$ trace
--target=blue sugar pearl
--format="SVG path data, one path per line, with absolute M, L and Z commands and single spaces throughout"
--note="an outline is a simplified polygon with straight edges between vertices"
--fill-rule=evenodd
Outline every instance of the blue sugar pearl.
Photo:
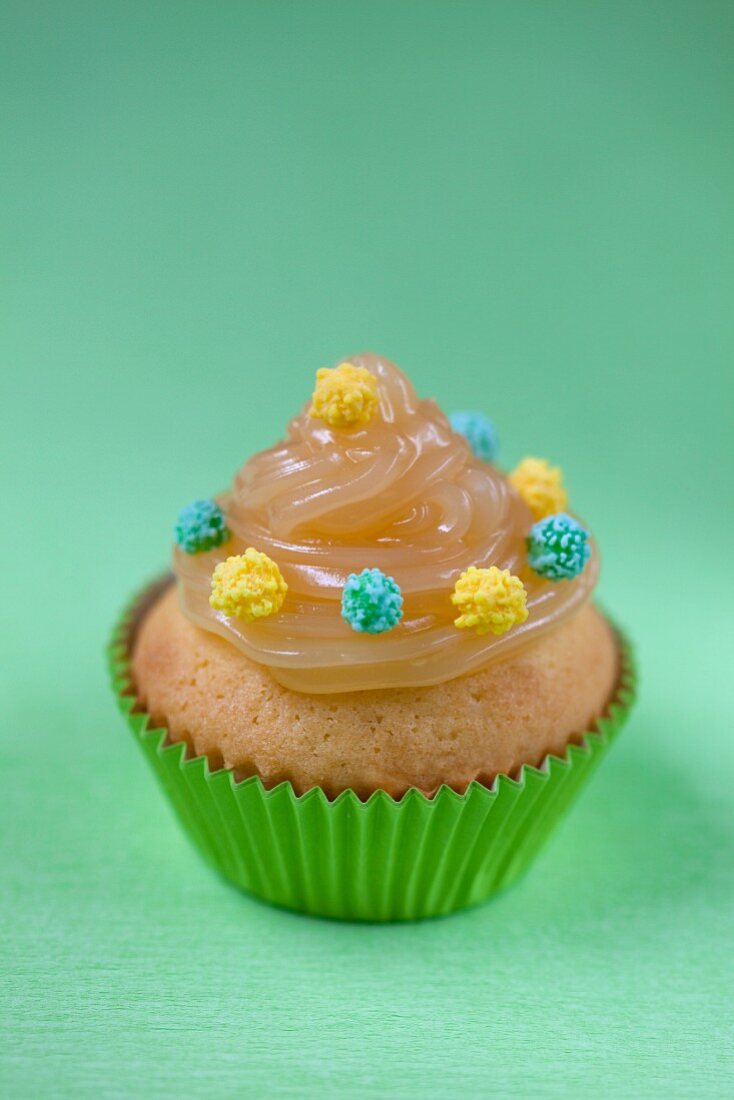
M 590 556 L 591 549 L 588 543 L 589 533 L 572 517 L 564 513 L 559 513 L 545 518 L 532 526 L 527 542 L 528 560 L 531 567 L 538 575 L 552 581 L 574 578 L 582 572 Z
M 454 431 L 464 436 L 475 456 L 487 462 L 492 462 L 497 458 L 499 451 L 498 437 L 493 423 L 488 417 L 478 411 L 459 411 L 451 414 L 449 418 Z
M 213 500 L 196 500 L 181 510 L 175 528 L 176 543 L 188 554 L 196 554 L 216 548 L 229 539 L 231 533 L 227 527 L 224 514 L 218 504 Z
M 389 631 L 399 622 L 402 616 L 402 595 L 396 582 L 377 568 L 363 570 L 360 574 L 350 574 L 343 590 L 342 599 L 342 615 L 355 631 L 377 634 Z

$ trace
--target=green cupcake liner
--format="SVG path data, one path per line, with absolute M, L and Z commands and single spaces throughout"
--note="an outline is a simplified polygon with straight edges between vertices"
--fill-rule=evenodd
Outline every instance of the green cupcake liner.
M 482 902 L 517 879 L 525 870 L 617 735 L 634 701 L 636 676 L 631 647 L 620 634 L 621 672 L 618 690 L 605 715 L 560 757 L 549 754 L 540 767 L 522 766 L 517 780 L 502 774 L 488 787 L 473 781 L 462 795 L 444 786 L 431 798 L 413 788 L 398 800 L 379 790 L 364 802 L 351 790 L 330 801 L 319 787 L 298 797 L 288 781 L 267 790 L 257 776 L 237 782 L 231 769 L 210 770 L 206 757 L 187 758 L 185 744 L 168 742 L 166 729 L 151 727 L 149 716 L 137 708 L 131 676 L 131 650 L 136 626 L 170 580 L 169 576 L 149 587 L 134 600 L 115 627 L 108 653 L 113 686 L 121 708 L 148 761 L 170 799 L 186 832 L 206 859 L 239 887 L 278 906 L 331 918 L 378 921 L 414 919 L 445 914 Z

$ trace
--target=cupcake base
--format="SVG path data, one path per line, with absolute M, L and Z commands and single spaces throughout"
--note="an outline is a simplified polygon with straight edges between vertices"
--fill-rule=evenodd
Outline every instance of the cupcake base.
M 152 728 L 148 714 L 138 709 L 131 677 L 131 652 L 137 626 L 170 580 L 166 576 L 137 597 L 116 626 L 109 649 L 110 670 L 119 705 L 185 829 L 205 858 L 236 885 L 271 903 L 310 914 L 341 919 L 380 921 L 413 919 L 441 915 L 479 903 L 510 884 L 522 874 L 616 736 L 634 700 L 635 674 L 631 648 L 620 634 L 620 681 L 607 713 L 560 756 L 548 755 L 540 767 L 522 766 L 517 778 L 499 775 L 490 788 L 473 781 L 463 795 L 443 786 L 431 799 L 413 788 L 398 800 L 379 790 L 363 802 L 349 789 L 330 801 L 318 787 L 298 797 L 287 781 L 268 791 L 257 776 L 237 782 L 230 769 L 211 771 L 204 757 L 187 758 L 185 744 L 168 742 L 166 729 Z

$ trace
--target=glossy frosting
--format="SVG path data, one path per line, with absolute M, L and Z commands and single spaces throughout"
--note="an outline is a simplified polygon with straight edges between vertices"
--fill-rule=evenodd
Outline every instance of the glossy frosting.
M 380 401 L 378 412 L 368 424 L 349 430 L 336 430 L 308 416 L 308 407 L 289 423 L 286 441 L 252 457 L 239 471 L 230 492 L 219 497 L 233 539 L 212 551 L 191 556 L 175 548 L 174 561 L 183 612 L 199 626 L 222 635 L 254 660 L 269 667 L 275 678 L 289 688 L 310 693 L 427 685 L 456 678 L 509 653 L 570 615 L 589 595 L 596 581 L 599 559 L 595 549 L 584 572 L 573 580 L 553 583 L 539 577 L 528 567 L 525 540 L 534 521 L 530 511 L 497 468 L 476 458 L 433 401 L 418 400 L 409 381 L 392 363 L 368 354 L 350 360 L 377 375 Z M 209 606 L 210 578 L 215 565 L 229 555 L 241 553 L 250 545 L 276 560 L 289 587 L 281 612 L 252 624 L 228 617 Z M 450 597 L 459 574 L 471 565 L 506 567 L 521 578 L 527 590 L 528 621 L 499 636 L 456 629 Z M 387 634 L 355 633 L 341 615 L 342 590 L 348 575 L 375 566 L 397 581 L 404 597 L 402 621 Z

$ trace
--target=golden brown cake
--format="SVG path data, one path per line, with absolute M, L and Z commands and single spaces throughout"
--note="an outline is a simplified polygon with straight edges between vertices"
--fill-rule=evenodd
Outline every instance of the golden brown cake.
M 137 696 L 156 724 L 166 728 L 172 741 L 185 741 L 195 755 L 206 755 L 212 768 L 231 767 L 238 779 L 258 774 L 268 787 L 288 779 L 298 794 L 318 785 L 331 797 L 350 787 L 363 798 L 378 788 L 398 797 L 412 786 L 431 794 L 442 782 L 461 792 L 473 778 L 488 783 L 499 773 L 514 775 L 523 763 L 539 765 L 548 753 L 559 754 L 603 713 L 618 679 L 617 641 L 603 617 L 588 603 L 551 631 L 479 671 L 431 686 L 310 694 L 293 691 L 277 682 L 267 668 L 253 661 L 224 639 L 193 624 L 180 611 L 174 586 L 170 586 L 144 618 L 132 658 Z

